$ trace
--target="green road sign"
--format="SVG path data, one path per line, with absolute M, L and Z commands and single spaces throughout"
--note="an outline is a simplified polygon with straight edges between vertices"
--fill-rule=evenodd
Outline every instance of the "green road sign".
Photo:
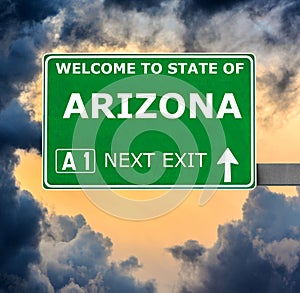
M 45 188 L 54 189 L 100 188 L 163 189 L 175 188 L 182 189 L 250 189 L 256 186 L 255 140 L 255 57 L 249 54 L 48 54 L 44 56 L 43 154 L 43 183 Z

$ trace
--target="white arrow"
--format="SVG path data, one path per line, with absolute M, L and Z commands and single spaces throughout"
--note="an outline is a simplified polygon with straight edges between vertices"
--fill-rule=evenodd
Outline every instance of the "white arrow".
M 235 164 L 237 165 L 239 164 L 229 148 L 227 148 L 220 158 L 217 163 L 218 165 L 223 164 L 225 165 L 224 180 L 224 182 L 231 182 L 231 164 Z

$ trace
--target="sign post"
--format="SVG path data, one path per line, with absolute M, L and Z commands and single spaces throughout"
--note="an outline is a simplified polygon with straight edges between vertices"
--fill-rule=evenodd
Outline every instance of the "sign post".
M 250 54 L 75 54 L 48 54 L 44 56 L 43 97 L 43 186 L 48 189 L 105 189 L 109 188 L 129 189 L 253 189 L 256 183 L 255 138 L 255 57 Z

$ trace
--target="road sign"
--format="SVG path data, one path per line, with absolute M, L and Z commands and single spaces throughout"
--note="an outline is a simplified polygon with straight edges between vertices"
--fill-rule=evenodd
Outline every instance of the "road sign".
M 54 189 L 105 188 L 134 189 L 167 189 L 171 188 L 186 189 L 252 189 L 256 183 L 255 143 L 255 57 L 250 54 L 48 54 L 44 56 L 43 85 L 43 101 L 43 183 L 45 188 Z

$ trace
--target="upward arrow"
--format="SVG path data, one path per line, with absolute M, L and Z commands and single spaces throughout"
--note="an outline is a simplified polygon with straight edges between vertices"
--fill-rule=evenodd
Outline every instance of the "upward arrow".
M 218 165 L 223 164 L 225 165 L 224 180 L 224 182 L 231 182 L 231 164 L 235 164 L 237 165 L 239 164 L 229 148 L 226 148 L 226 149 L 220 158 L 217 163 Z

